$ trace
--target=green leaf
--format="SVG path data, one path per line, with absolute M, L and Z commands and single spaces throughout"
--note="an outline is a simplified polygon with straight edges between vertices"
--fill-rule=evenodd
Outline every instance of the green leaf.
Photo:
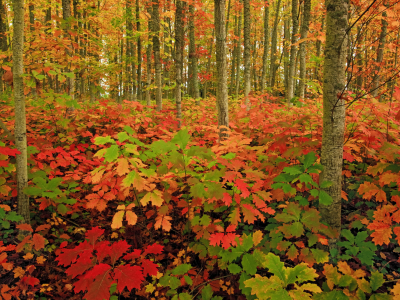
M 59 204 L 57 207 L 57 211 L 62 215 L 66 214 L 69 210 L 64 204 Z
M 179 145 L 182 150 L 185 150 L 190 138 L 190 134 L 189 136 L 188 131 L 185 127 L 185 129 L 179 131 L 174 137 L 171 141 L 172 142 Z
M 383 274 L 378 271 L 374 271 L 376 272 L 372 272 L 371 275 L 370 284 L 372 291 L 375 291 L 382 286 L 385 280 L 383 278 Z
M 10 222 L 6 221 L 1 221 L 0 219 L 0 221 L 2 228 L 7 229 L 11 228 L 10 227 Z
M 305 169 L 309 168 L 314 162 L 315 164 L 316 159 L 317 159 L 314 152 L 310 152 L 306 155 L 305 155 L 303 163 Z
M 323 188 L 327 188 L 331 186 L 332 186 L 333 182 L 329 181 L 325 181 L 321 183 L 320 187 Z
M 285 167 L 283 170 L 283 172 L 287 173 L 291 175 L 296 175 L 304 173 L 301 171 L 299 166 L 295 166 L 293 167 Z
M 330 205 L 334 202 L 333 201 L 332 197 L 325 192 L 326 191 L 320 190 L 319 197 L 319 202 L 324 205 Z
M 354 244 L 355 240 L 355 238 L 353 234 L 352 234 L 350 230 L 346 229 L 345 229 L 341 231 L 342 236 L 346 238 L 351 244 Z
M 192 300 L 192 296 L 190 294 L 186 293 L 180 293 L 179 296 L 179 300 Z
M 192 279 L 188 276 L 186 275 L 185 274 L 184 278 L 187 284 L 191 286 L 193 283 Z
M 234 153 L 229 153 L 225 155 L 220 156 L 222 157 L 222 158 L 230 160 L 236 157 L 236 154 Z
M 96 137 L 95 140 L 95 145 L 103 145 L 107 143 L 110 143 L 115 144 L 115 141 L 109 136 L 105 137 Z
M 317 197 L 319 194 L 319 190 L 315 189 L 312 189 L 310 192 L 310 193 L 313 197 Z
M 72 72 L 64 72 L 63 74 L 68 77 L 70 78 L 74 78 L 74 73 Z
M 131 135 L 135 134 L 134 133 L 134 130 L 129 126 L 125 126 L 123 129 Z
M 305 183 L 309 183 L 313 182 L 313 181 L 312 177 L 308 174 L 304 173 L 305 174 L 301 174 L 299 177 L 300 182 Z
M 268 268 L 270 272 L 277 276 L 283 282 L 287 281 L 286 280 L 285 271 L 283 262 L 281 262 L 279 257 L 270 252 L 265 257 L 263 264 L 264 267 Z
M 203 288 L 201 293 L 202 299 L 203 300 L 210 300 L 213 294 L 213 292 L 210 284 L 209 284 Z
M 129 139 L 129 137 L 127 133 L 125 132 L 119 132 L 117 135 L 119 142 L 124 142 L 124 141 Z
M 28 187 L 24 189 L 24 192 L 28 195 L 33 196 L 37 196 L 41 195 L 43 190 L 35 187 Z
M 175 275 L 182 275 L 187 273 L 192 267 L 190 264 L 180 264 L 182 265 L 178 265 L 175 269 L 172 270 L 172 274 Z
M 104 156 L 105 160 L 105 162 L 112 162 L 118 158 L 119 154 L 119 149 L 118 145 L 111 145 L 107 150 Z
M 257 263 L 254 257 L 250 254 L 245 254 L 242 259 L 242 264 L 244 271 L 251 275 L 255 275 L 257 271 Z
M 235 275 L 241 272 L 242 270 L 242 269 L 239 265 L 235 264 L 230 264 L 229 266 L 228 264 L 228 269 L 230 272 L 231 273 Z

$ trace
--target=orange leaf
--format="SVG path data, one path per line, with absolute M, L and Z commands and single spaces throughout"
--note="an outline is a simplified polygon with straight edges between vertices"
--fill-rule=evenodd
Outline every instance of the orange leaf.
M 120 210 L 114 215 L 111 227 L 114 229 L 117 229 L 122 227 L 122 222 L 125 212 L 124 210 Z
M 120 176 L 124 175 L 125 174 L 129 173 L 129 164 L 126 158 L 121 158 L 119 159 L 118 160 L 118 165 L 116 169 L 117 174 Z
M 126 219 L 128 223 L 128 225 L 135 225 L 137 222 L 137 216 L 134 212 L 130 211 L 127 211 L 126 214 Z
M 21 230 L 26 231 L 33 232 L 33 230 L 30 224 L 20 224 L 16 225 L 17 228 Z
M 32 240 L 34 244 L 35 248 L 35 250 L 39 250 L 44 248 L 45 246 L 45 239 L 42 235 L 35 233 L 33 236 Z
M 172 218 L 168 216 L 158 215 L 156 218 L 156 222 L 154 226 L 156 228 L 154 229 L 159 229 L 161 226 L 165 231 L 169 232 L 171 229 L 171 225 L 170 220 L 172 220 Z

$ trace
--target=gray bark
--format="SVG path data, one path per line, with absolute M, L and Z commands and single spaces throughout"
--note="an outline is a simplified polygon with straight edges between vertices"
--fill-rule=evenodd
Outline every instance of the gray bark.
M 247 110 L 250 110 L 250 105 L 248 95 L 251 89 L 251 68 L 250 63 L 251 55 L 250 50 L 251 52 L 250 45 L 250 33 L 251 29 L 250 16 L 250 0 L 244 0 L 244 56 L 244 92 L 245 102 Z
M 280 10 L 281 0 L 278 0 L 276 7 L 275 14 L 274 26 L 273 28 L 271 42 L 271 51 L 270 72 L 270 77 L 269 86 L 272 87 L 275 85 L 276 68 L 276 64 L 277 38 L 277 34 L 279 19 L 279 14 Z
M 267 62 L 269 47 L 269 5 L 267 5 L 267 1 L 264 7 L 264 46 L 263 59 L 262 72 L 260 85 L 260 89 L 262 92 L 265 88 L 265 79 L 267 78 L 268 60 Z
M 299 93 L 299 97 L 303 99 L 304 99 L 305 94 L 306 82 L 306 50 L 307 42 L 303 41 L 300 45 L 300 70 Z M 303 12 L 303 19 L 301 29 L 301 39 L 306 39 L 308 34 L 309 28 L 310 17 L 311 9 L 311 0 L 304 0 L 303 5 L 304 5 Z
M 297 51 L 297 47 L 295 44 L 297 41 L 297 33 L 299 24 L 298 19 L 298 0 L 292 0 L 292 24 L 293 24 L 291 41 L 290 56 L 289 72 L 288 81 L 287 102 L 289 105 L 291 100 L 294 96 L 294 85 L 295 81 L 294 81 L 296 62 Z
M 159 6 L 159 0 L 153 0 L 153 11 L 152 15 L 153 23 L 152 23 L 154 35 L 153 36 L 153 48 L 155 67 L 155 77 L 156 95 L 156 99 L 157 111 L 162 111 L 162 68 L 160 52 L 160 42 L 159 35 L 160 29 Z

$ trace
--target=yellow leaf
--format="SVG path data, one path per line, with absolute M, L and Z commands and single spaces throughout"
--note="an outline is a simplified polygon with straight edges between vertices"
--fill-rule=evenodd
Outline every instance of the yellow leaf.
M 28 260 L 33 258 L 35 256 L 33 254 L 29 252 L 30 253 L 28 253 L 24 256 L 23 256 L 25 260 Z
M 155 286 L 153 284 L 149 283 L 146 287 L 146 291 L 147 293 L 151 293 L 155 290 Z
M 117 232 L 113 232 L 111 235 L 112 240 L 113 239 L 118 238 L 118 233 Z
M 260 243 L 263 238 L 263 233 L 259 230 L 253 233 L 253 240 L 254 246 L 256 246 Z
M 118 205 L 117 210 L 125 210 L 125 205 Z
M 126 211 L 122 210 L 120 211 L 119 211 L 114 215 L 111 227 L 114 229 L 117 229 L 122 227 L 122 223 L 123 217 Z
M 128 223 L 128 225 L 135 225 L 137 222 L 137 216 L 134 212 L 130 211 L 127 211 L 126 214 L 126 219 Z
M 396 284 L 391 291 L 391 293 L 395 295 L 396 296 L 400 296 L 400 282 L 397 282 Z
M 124 175 L 125 174 L 129 173 L 129 164 L 126 158 L 121 158 L 119 159 L 118 160 L 118 165 L 116 169 L 117 174 L 120 176 Z
M 0 204 L 0 208 L 4 209 L 6 211 L 11 211 L 11 210 L 10 206 L 2 204 Z
M 18 267 L 13 270 L 14 276 L 14 278 L 22 278 L 24 276 L 25 272 L 21 267 Z
M 43 264 L 46 260 L 47 259 L 42 256 L 39 257 L 38 256 L 36 260 L 38 264 Z
M 162 205 L 163 201 L 162 197 L 160 196 L 162 195 L 161 191 L 156 190 L 152 192 L 148 192 L 141 200 L 142 205 L 146 205 L 150 202 L 152 202 L 152 204 L 160 207 Z

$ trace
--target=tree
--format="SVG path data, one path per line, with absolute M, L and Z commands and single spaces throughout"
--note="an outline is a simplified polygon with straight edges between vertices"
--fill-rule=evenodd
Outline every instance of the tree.
M 221 128 L 220 126 L 229 127 L 228 97 L 227 80 L 226 52 L 225 23 L 225 0 L 214 0 L 214 18 L 216 41 L 216 52 L 217 74 L 217 95 L 216 99 L 218 111 L 218 124 L 220 127 L 220 138 L 221 140 L 227 137 L 227 133 L 225 128 Z
M 23 218 L 25 223 L 30 224 L 29 196 L 24 191 L 28 184 L 27 144 L 26 121 L 25 101 L 23 77 L 23 72 L 24 66 L 23 61 L 24 39 L 24 0 L 13 0 L 14 19 L 13 26 L 13 83 L 14 91 L 15 113 L 15 143 L 16 147 L 20 153 L 16 157 L 17 179 L 18 201 L 18 212 Z
M 182 93 L 181 89 L 182 81 L 183 59 L 184 37 L 184 23 L 183 18 L 184 2 L 180 0 L 177 0 L 176 4 L 175 25 L 175 67 L 176 79 L 175 96 L 177 115 L 176 115 L 178 122 L 178 127 L 181 127 L 181 122 L 182 114 L 181 109 Z
M 303 18 L 301 26 L 301 35 L 300 39 L 304 41 L 301 42 L 300 47 L 300 79 L 298 89 L 299 87 L 299 97 L 303 99 L 305 94 L 306 72 L 306 48 L 307 42 L 303 39 L 306 39 L 308 34 L 309 28 L 310 17 L 311 9 L 311 0 L 304 0 L 303 5 Z
M 277 5 L 276 3 L 275 15 L 274 26 L 272 31 L 271 46 L 271 51 L 270 72 L 270 77 L 269 86 L 272 87 L 275 85 L 276 67 L 276 61 L 277 41 L 277 35 L 279 19 L 281 0 L 278 0 Z
M 379 38 L 379 44 L 377 54 L 375 71 L 375 75 L 373 76 L 372 89 L 372 95 L 373 97 L 377 97 L 378 95 L 380 83 L 380 73 L 381 65 L 383 61 L 383 56 L 386 39 L 387 32 L 387 28 L 388 24 L 385 18 L 387 17 L 387 13 L 383 11 L 382 16 L 382 23 L 381 32 Z
M 250 58 L 250 32 L 251 28 L 250 17 L 250 0 L 244 0 L 244 56 L 244 91 L 245 103 L 248 110 L 250 107 L 248 95 L 250 92 L 251 87 Z
M 266 0 L 264 7 L 264 42 L 263 46 L 264 46 L 263 58 L 262 73 L 260 85 L 260 89 L 262 92 L 265 88 L 265 81 L 267 74 L 268 65 L 267 57 L 268 59 L 269 43 L 269 4 Z
M 63 19 L 65 23 L 64 31 L 65 33 L 65 37 L 69 36 L 68 30 L 70 30 L 70 22 L 69 18 L 71 17 L 71 0 L 62 0 L 63 18 Z M 67 82 L 69 94 L 73 100 L 74 98 L 74 80 L 73 76 L 67 78 Z M 67 56 L 71 56 L 72 52 L 68 49 L 66 49 L 66 52 Z M 71 72 L 68 66 L 67 68 L 67 72 Z
M 156 99 L 157 111 L 162 110 L 162 69 L 160 49 L 160 42 L 159 35 L 160 29 L 159 6 L 159 0 L 154 0 L 153 3 L 152 17 L 153 23 L 152 21 L 153 37 L 153 48 L 155 67 L 155 75 L 156 95 Z
M 288 104 L 290 104 L 290 102 L 294 95 L 295 73 L 296 64 L 297 48 L 296 44 L 297 40 L 297 33 L 299 24 L 298 17 L 298 1 L 296 0 L 292 0 L 292 33 L 290 53 L 289 73 L 288 80 L 288 84 L 286 98 Z
M 343 150 L 345 123 L 345 101 L 342 96 L 344 92 L 346 79 L 345 75 L 347 47 L 348 11 L 349 4 L 348 0 L 327 0 L 325 4 L 327 9 L 326 26 L 326 40 L 323 85 L 323 130 L 321 156 L 321 163 L 324 169 L 320 176 L 320 183 L 328 181 L 333 184 L 323 190 L 333 199 L 332 204 L 328 205 L 320 204 L 320 208 L 321 218 L 334 229 L 340 232 L 341 228 L 341 196 L 342 186 L 341 181 L 343 158 Z M 335 248 L 337 239 L 333 238 L 329 240 L 329 248 Z
M 190 34 L 189 56 L 191 68 L 191 76 L 192 74 L 191 80 L 191 84 L 193 91 L 193 95 L 196 100 L 197 105 L 199 102 L 200 95 L 199 91 L 198 76 L 198 65 L 197 67 L 198 62 L 196 50 L 195 35 L 194 17 L 195 13 L 193 5 L 189 5 L 189 36 Z

